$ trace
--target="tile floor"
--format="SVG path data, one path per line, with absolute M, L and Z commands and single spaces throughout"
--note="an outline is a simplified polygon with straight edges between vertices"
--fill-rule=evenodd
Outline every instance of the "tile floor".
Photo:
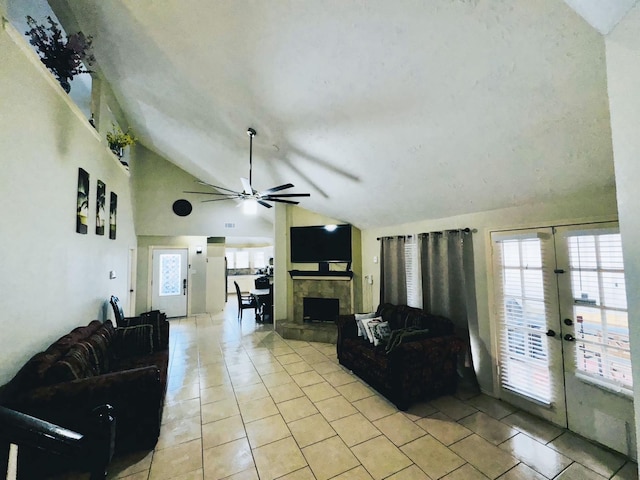
M 135 480 L 257 480 L 328 480 L 406 480 L 437 479 L 454 480 L 499 479 L 503 480 L 546 479 L 637 479 L 637 465 L 486 395 L 459 395 L 445 397 L 413 406 L 408 412 L 401 412 L 336 362 L 335 345 L 285 340 L 272 331 L 272 325 L 256 325 L 249 311 L 239 326 L 233 302 L 229 302 L 228 312 L 218 315 L 203 315 L 171 320 L 171 353 L 168 388 L 161 435 L 155 450 L 113 460 L 108 478 Z

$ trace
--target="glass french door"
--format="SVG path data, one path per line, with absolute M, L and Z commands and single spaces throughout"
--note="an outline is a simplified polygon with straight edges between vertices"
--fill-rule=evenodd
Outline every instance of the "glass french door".
M 492 234 L 496 300 L 495 307 L 498 330 L 498 378 L 502 398 L 525 410 L 630 456 L 635 456 L 635 435 L 625 286 L 620 235 L 615 224 L 597 224 L 496 233 Z

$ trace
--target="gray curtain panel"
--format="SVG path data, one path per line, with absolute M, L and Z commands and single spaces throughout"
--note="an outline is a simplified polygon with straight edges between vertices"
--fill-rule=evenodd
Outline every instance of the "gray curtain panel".
M 380 263 L 381 267 L 380 298 L 380 303 L 391 303 L 397 305 L 405 305 L 407 301 L 406 272 L 405 269 L 405 237 L 383 237 L 381 241 Z
M 467 341 L 467 352 L 461 359 L 460 372 L 468 382 L 476 384 L 472 358 L 471 338 L 479 338 L 479 333 L 475 295 L 475 281 L 473 265 L 473 254 L 472 233 L 460 230 L 443 231 L 420 235 L 419 242 L 423 296 L 423 310 L 429 313 L 446 317 L 452 320 L 456 327 L 458 334 Z

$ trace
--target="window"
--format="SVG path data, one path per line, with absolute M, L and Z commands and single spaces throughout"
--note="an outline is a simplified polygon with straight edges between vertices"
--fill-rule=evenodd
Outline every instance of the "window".
M 632 385 L 626 294 L 621 238 L 618 234 L 582 235 L 568 237 L 569 260 L 576 327 L 576 370 L 588 377 L 631 389 Z
M 265 254 L 265 252 L 261 250 L 257 250 L 253 252 L 253 267 L 256 268 L 261 269 L 266 267 Z
M 407 297 L 407 305 L 418 308 L 422 308 L 423 304 L 422 295 L 422 287 L 418 244 L 416 235 L 408 237 L 405 243 L 405 267 L 406 275 Z
M 235 252 L 235 268 L 238 269 L 245 269 L 250 267 L 249 262 L 249 251 L 245 250 L 240 250 Z

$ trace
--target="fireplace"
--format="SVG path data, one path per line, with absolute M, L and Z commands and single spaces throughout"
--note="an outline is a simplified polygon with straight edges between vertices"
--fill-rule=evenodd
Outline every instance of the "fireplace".
M 338 298 L 329 298 L 307 297 L 303 297 L 303 322 L 335 322 L 339 316 L 340 302 Z

